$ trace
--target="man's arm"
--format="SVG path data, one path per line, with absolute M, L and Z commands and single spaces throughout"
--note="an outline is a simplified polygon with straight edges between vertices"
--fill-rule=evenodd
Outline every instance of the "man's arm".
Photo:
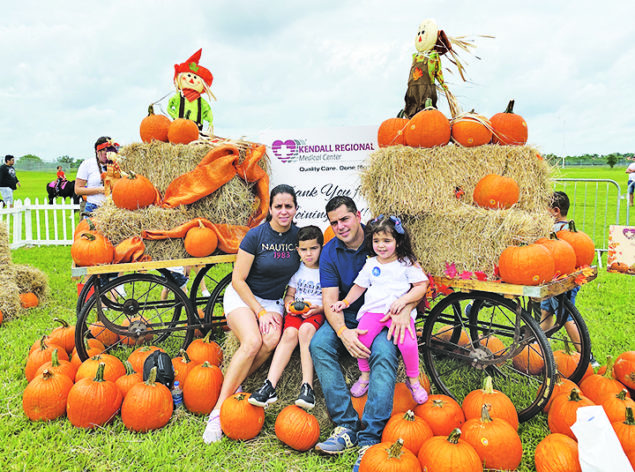
M 346 327 L 343 313 L 336 312 L 330 307 L 338 301 L 339 295 L 339 287 L 322 287 L 322 293 L 324 312 L 327 320 L 333 329 L 341 339 L 344 346 L 354 358 L 368 358 L 370 354 L 370 350 L 359 341 L 358 336 L 367 332 L 366 330 L 354 329 L 350 329 Z

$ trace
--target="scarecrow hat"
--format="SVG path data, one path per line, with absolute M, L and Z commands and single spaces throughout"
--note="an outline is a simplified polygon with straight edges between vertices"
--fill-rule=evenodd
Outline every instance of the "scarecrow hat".
M 213 76 L 211 72 L 206 68 L 199 65 L 200 55 L 201 57 L 202 47 L 183 63 L 174 65 L 175 71 L 174 75 L 174 79 L 176 79 L 179 73 L 185 73 L 190 72 L 196 74 L 204 80 L 208 87 L 211 86 L 213 80 Z

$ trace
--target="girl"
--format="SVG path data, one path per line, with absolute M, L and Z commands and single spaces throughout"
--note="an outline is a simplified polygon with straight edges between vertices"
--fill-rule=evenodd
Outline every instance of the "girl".
M 424 297 L 428 284 L 428 279 L 417 262 L 412 250 L 410 239 L 399 218 L 392 216 L 387 217 L 381 215 L 368 223 L 366 230 L 366 245 L 374 256 L 369 258 L 355 280 L 354 285 L 344 299 L 334 304 L 332 308 L 336 311 L 342 311 L 366 292 L 364 305 L 360 309 L 357 316 L 359 330 L 367 330 L 366 334 L 359 335 L 359 339 L 368 349 L 377 335 L 383 328 L 391 325 L 391 316 L 399 313 L 407 304 L 416 302 Z M 417 403 L 422 404 L 427 400 L 428 394 L 419 382 L 419 359 L 414 324 L 416 310 L 412 309 L 409 331 L 410 336 L 406 335 L 397 345 L 403 356 L 407 379 L 406 383 Z M 361 397 L 368 391 L 370 372 L 368 359 L 358 359 L 361 376 L 350 389 L 353 397 Z

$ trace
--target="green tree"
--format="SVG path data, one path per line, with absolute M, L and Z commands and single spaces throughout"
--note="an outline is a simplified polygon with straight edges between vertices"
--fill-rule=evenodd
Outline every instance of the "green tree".
M 76 168 L 78 168 L 81 163 L 81 159 L 75 159 L 67 155 L 63 155 L 65 156 L 60 156 L 56 159 L 56 163 L 65 167 L 69 169 Z
M 609 166 L 612 168 L 614 167 L 618 160 L 617 155 L 613 153 L 606 156 L 606 160 Z
M 28 170 L 32 170 L 41 167 L 43 162 L 41 158 L 37 156 L 30 154 L 22 156 L 17 159 L 16 166 L 21 169 Z

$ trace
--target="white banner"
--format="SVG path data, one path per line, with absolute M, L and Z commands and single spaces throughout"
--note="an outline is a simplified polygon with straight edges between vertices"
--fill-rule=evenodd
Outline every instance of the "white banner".
M 359 191 L 360 183 L 359 172 L 365 168 L 369 154 L 378 148 L 377 141 L 377 126 L 355 127 L 276 130 L 262 131 L 258 136 L 258 142 L 266 144 L 271 163 L 271 176 L 270 189 L 281 183 L 293 186 L 297 193 L 299 206 L 295 220 L 300 227 L 313 224 L 325 230 L 328 225 L 325 210 L 326 203 L 332 198 L 339 195 L 350 196 L 355 202 L 362 215 L 362 222 L 366 222 L 371 216 L 366 204 Z

